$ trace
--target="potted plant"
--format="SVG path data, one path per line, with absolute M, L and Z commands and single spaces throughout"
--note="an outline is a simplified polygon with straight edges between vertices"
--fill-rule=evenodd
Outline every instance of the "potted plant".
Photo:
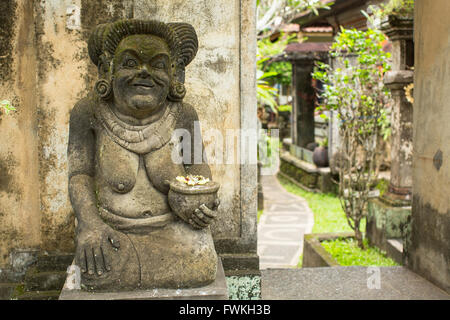
M 364 12 L 363 13 L 371 23 L 372 25 L 377 26 L 392 40 L 392 37 L 410 35 L 412 35 L 414 14 L 414 0 L 391 0 L 386 3 L 378 5 L 371 5 L 367 8 L 371 15 L 370 17 L 368 13 Z

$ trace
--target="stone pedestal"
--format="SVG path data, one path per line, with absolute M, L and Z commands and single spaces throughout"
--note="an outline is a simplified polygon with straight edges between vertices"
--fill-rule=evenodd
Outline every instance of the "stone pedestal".
M 404 89 L 414 81 L 414 72 L 410 70 L 414 65 L 413 21 L 411 18 L 399 18 L 394 16 L 390 16 L 381 22 L 381 29 L 388 37 L 392 44 L 392 70 L 385 75 L 384 83 L 391 91 L 393 100 L 391 122 L 392 133 L 391 136 L 391 177 L 388 191 L 385 195 L 385 200 L 395 206 L 411 206 L 412 174 L 413 140 L 413 107 L 411 103 L 407 101 Z
M 74 274 L 69 274 L 60 295 L 59 300 L 228 300 L 228 293 L 226 279 L 221 261 L 219 258 L 216 280 L 208 286 L 198 288 L 180 289 L 162 289 L 158 288 L 146 290 L 140 290 L 116 292 L 90 292 L 82 290 L 77 284 L 75 268 L 71 268 L 74 270 Z
M 409 224 L 411 213 L 411 206 L 394 206 L 390 203 L 385 202 L 383 198 L 379 199 L 370 199 L 368 205 L 368 212 L 366 228 L 366 233 L 371 245 L 375 245 L 385 251 L 387 251 L 387 241 L 390 239 L 399 239 L 403 240 L 406 236 L 409 230 Z
M 388 191 L 379 199 L 373 199 L 369 201 L 369 206 L 366 231 L 370 243 L 377 246 L 386 251 L 388 247 L 388 239 L 398 239 L 402 242 L 406 238 L 409 228 L 409 223 L 411 214 L 412 182 L 413 136 L 413 105 L 406 99 L 405 88 L 414 81 L 414 72 L 408 69 L 414 66 L 413 25 L 412 19 L 400 19 L 393 17 L 388 17 L 382 24 L 382 30 L 389 38 L 392 43 L 392 70 L 385 75 L 384 83 L 391 91 L 393 103 L 391 111 L 391 176 Z
M 384 81 L 386 85 L 391 91 L 393 100 L 391 124 L 392 131 L 391 140 L 391 178 L 388 192 L 385 197 L 391 201 L 396 202 L 404 202 L 399 205 L 410 205 L 411 197 L 412 182 L 413 132 L 413 107 L 411 103 L 407 101 L 404 88 L 413 82 L 414 75 L 413 71 L 405 70 L 399 70 L 397 71 L 391 71 L 386 74 Z

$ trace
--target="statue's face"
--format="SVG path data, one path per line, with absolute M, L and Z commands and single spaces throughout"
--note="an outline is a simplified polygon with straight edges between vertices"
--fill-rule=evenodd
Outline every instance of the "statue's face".
M 113 83 L 114 101 L 116 107 L 118 111 L 124 114 L 138 118 L 143 118 L 152 114 L 159 110 L 164 105 L 169 91 L 171 66 L 169 49 L 165 41 L 158 37 L 147 35 L 134 35 L 126 38 L 121 41 L 116 50 L 113 63 L 113 71 L 114 79 Z

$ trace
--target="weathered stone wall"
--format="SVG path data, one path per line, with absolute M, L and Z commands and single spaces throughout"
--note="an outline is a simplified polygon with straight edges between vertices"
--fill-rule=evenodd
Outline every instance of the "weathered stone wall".
M 0 100 L 10 99 L 18 111 L 0 117 L 0 269 L 10 264 L 10 253 L 16 249 L 38 249 L 53 252 L 72 252 L 74 248 L 74 216 L 67 193 L 67 150 L 69 113 L 75 103 L 91 89 L 97 77 L 96 67 L 88 59 L 86 40 L 94 25 L 122 18 L 158 19 L 168 22 L 184 21 L 193 24 L 199 36 L 199 53 L 187 70 L 186 86 L 188 91 L 185 101 L 195 106 L 199 113 L 203 135 L 210 128 L 218 129 L 225 138 L 228 129 L 256 128 L 255 75 L 255 5 L 251 0 L 218 1 L 203 1 L 83 0 L 5 0 L 0 3 Z M 218 251 L 227 254 L 256 252 L 256 165 L 233 164 L 212 165 L 213 178 L 221 184 L 220 196 L 222 200 L 219 221 L 212 227 Z M 243 148 L 248 152 L 256 154 L 256 146 L 242 146 L 238 135 L 233 148 L 236 154 Z M 216 141 L 205 139 L 206 148 Z
M 448 123 L 450 116 L 450 86 L 450 22 L 448 18 L 450 14 L 450 2 L 446 0 L 417 0 L 415 16 L 415 85 L 414 122 L 413 191 L 412 226 L 411 237 L 407 243 L 408 257 L 408 264 L 411 268 L 450 293 L 450 143 L 450 127 Z
M 14 1 L 1 1 L 0 8 L 0 100 L 9 99 L 18 110 L 10 115 L 0 114 L 0 135 L 1 139 L 0 148 L 0 265 L 5 265 L 9 260 L 9 254 L 12 248 L 30 248 L 39 246 L 41 240 L 40 225 L 41 218 L 39 192 L 39 172 L 36 106 L 37 102 L 36 89 L 37 57 L 35 45 L 34 8 L 30 1 Z

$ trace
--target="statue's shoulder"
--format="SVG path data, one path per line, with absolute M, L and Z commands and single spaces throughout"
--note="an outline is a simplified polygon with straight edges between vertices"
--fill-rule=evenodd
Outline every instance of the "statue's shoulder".
M 70 113 L 71 117 L 71 121 L 90 121 L 92 118 L 94 114 L 94 109 L 97 102 L 96 101 L 90 94 L 89 95 L 81 99 L 77 102 L 73 108 Z
M 182 104 L 182 108 L 179 119 L 180 120 L 184 123 L 192 123 L 192 121 L 198 121 L 198 115 L 196 110 L 191 104 L 183 102 Z

